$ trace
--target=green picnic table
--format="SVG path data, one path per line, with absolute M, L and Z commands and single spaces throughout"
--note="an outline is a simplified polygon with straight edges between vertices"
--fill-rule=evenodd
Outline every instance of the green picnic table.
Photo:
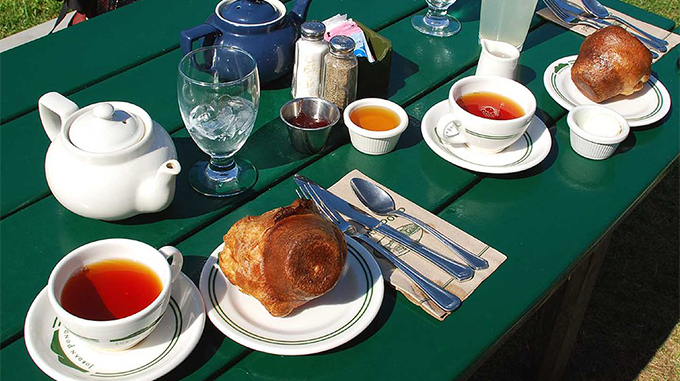
M 24 323 L 31 303 L 45 286 L 52 268 L 65 254 L 88 242 L 115 237 L 137 239 L 155 247 L 174 244 L 185 256 L 184 272 L 197 285 L 203 265 L 229 228 L 241 218 L 291 203 L 296 197 L 292 176 L 298 172 L 328 188 L 354 168 L 504 253 L 508 259 L 457 310 L 440 323 L 388 286 L 377 316 L 362 334 L 334 350 L 308 356 L 280 356 L 254 351 L 227 338 L 207 319 L 198 345 L 181 364 L 162 378 L 167 380 L 308 379 L 398 379 L 449 380 L 467 378 L 532 314 L 551 300 L 550 326 L 541 349 L 543 361 L 537 377 L 558 380 L 564 370 L 612 230 L 664 175 L 677 159 L 680 123 L 677 48 L 652 66 L 653 73 L 668 88 L 673 105 L 667 116 L 652 125 L 632 130 L 623 150 L 605 161 L 591 161 L 578 156 L 570 147 L 566 111 L 550 97 L 543 85 L 543 71 L 556 59 L 578 53 L 583 37 L 535 16 L 521 56 L 521 81 L 536 95 L 539 116 L 549 129 L 553 143 L 548 157 L 535 167 L 515 174 L 489 175 L 458 168 L 436 155 L 423 140 L 419 125 L 426 111 L 445 98 L 454 81 L 473 74 L 478 55 L 479 0 L 458 0 L 450 11 L 463 23 L 460 33 L 447 39 L 421 35 L 411 25 L 410 17 L 425 10 L 423 0 L 313 0 L 307 19 L 324 19 L 343 12 L 393 42 L 388 98 L 404 106 L 411 122 L 393 153 L 372 157 L 353 149 L 340 123 L 323 152 L 308 156 L 292 149 L 278 108 L 290 98 L 290 88 L 264 89 L 254 131 L 239 155 L 251 160 L 260 172 L 253 190 L 229 199 L 212 199 L 199 195 L 188 185 L 188 170 L 203 155 L 188 136 L 178 110 L 175 87 L 179 58 L 179 32 L 200 23 L 214 10 L 216 0 L 144 0 L 0 54 L 2 92 L 0 100 L 0 249 L 0 362 L 1 380 L 49 379 L 30 358 L 24 339 Z M 80 217 L 65 209 L 50 193 L 44 174 L 44 160 L 49 141 L 43 130 L 37 110 L 37 98 L 49 91 L 59 91 L 81 106 L 108 100 L 123 100 L 141 106 L 172 135 L 183 170 L 178 178 L 175 199 L 166 211 L 109 223 Z M 614 0 L 605 4 L 669 31 L 676 27 L 673 22 Z

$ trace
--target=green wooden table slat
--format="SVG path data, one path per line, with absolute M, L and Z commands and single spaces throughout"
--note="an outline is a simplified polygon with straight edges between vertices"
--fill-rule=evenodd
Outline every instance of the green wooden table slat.
M 1 78 L 5 92 L 11 89 L 11 96 L 3 96 L 0 100 L 0 124 L 37 108 L 37 100 L 44 92 L 57 91 L 67 94 L 71 93 L 154 57 L 177 48 L 179 44 L 179 31 L 202 23 L 214 9 L 216 2 L 212 0 L 147 0 L 134 3 L 55 33 L 2 53 Z
M 85 106 L 99 101 L 122 100 L 139 105 L 170 132 L 178 131 L 184 127 L 176 103 L 176 87 L 177 64 L 182 56 L 178 49 L 70 95 L 69 98 L 81 106 Z M 44 159 L 49 142 L 43 131 L 37 110 L 0 127 L 3 132 L 4 139 L 0 143 L 0 165 L 3 175 L 3 181 L 0 186 L 3 197 L 0 201 L 0 216 L 5 216 L 49 194 L 44 174 Z M 377 29 L 395 19 L 399 19 L 421 8 L 420 3 L 402 2 L 403 6 L 390 6 L 390 12 L 379 13 L 363 12 L 359 9 L 353 10 L 358 20 L 360 16 L 365 25 Z M 285 88 L 277 90 L 264 90 L 256 128 L 278 117 L 279 107 L 290 98 L 290 90 Z M 310 7 L 309 18 L 324 19 L 344 9 L 332 3 L 316 0 L 316 7 Z M 21 189 L 12 186 L 18 181 L 22 182 Z M 272 92 L 277 94 L 274 99 L 270 99 Z M 293 3 L 289 2 L 286 7 L 291 7 Z M 381 0 L 386 4 L 391 2 Z
M 108 237 L 125 237 L 142 240 L 155 246 L 160 246 L 189 234 L 230 210 L 254 194 L 265 189 L 315 158 L 298 153 L 290 146 L 284 124 L 277 118 L 278 108 L 289 96 L 288 88 L 273 91 L 276 96 L 263 97 L 263 106 L 271 102 L 270 107 L 263 107 L 263 113 L 268 113 L 273 119 L 255 131 L 240 153 L 244 157 L 249 158 L 260 171 L 260 178 L 252 192 L 228 201 L 210 200 L 197 194 L 189 188 L 187 178 L 190 167 L 203 156 L 182 127 L 173 136 L 180 161 L 184 169 L 178 178 L 175 200 L 168 210 L 156 215 L 141 216 L 122 223 L 110 223 L 82 218 L 66 210 L 51 196 L 37 202 L 0 222 L 0 231 L 13 239 L 2 241 L 3 250 L 40 252 L 50 264 L 34 272 L 23 283 L 36 294 L 42 288 L 51 268 L 63 254 L 87 242 Z M 20 307 L 13 311 L 2 311 L 3 324 L 0 330 L 0 341 L 4 341 L 19 331 L 29 302 L 19 291 L 2 293 L 2 302 Z M 27 257 L 14 256 L 4 261 L 3 269 L 24 267 Z M 346 140 L 340 128 L 334 135 L 335 145 Z M 167 115 L 177 114 L 174 97 L 174 74 L 172 74 L 173 87 L 172 94 L 171 112 Z M 411 4 L 407 3 L 405 14 L 393 10 L 391 15 L 403 16 L 411 11 Z M 11 284 L 11 276 L 4 276 L 0 282 L 5 285 Z M 38 236 L 36 240 L 17 238 L 31 234 Z M 33 221 L 40 217 L 45 225 L 37 226 Z M 44 226 L 55 227 L 49 229 L 47 234 L 41 232 Z M 120 76 L 134 75 L 133 69 Z M 327 6 L 329 13 L 338 11 Z M 170 55 L 159 59 L 172 60 Z M 41 165 L 33 171 L 42 171 Z M 78 101 L 79 93 L 73 99 Z

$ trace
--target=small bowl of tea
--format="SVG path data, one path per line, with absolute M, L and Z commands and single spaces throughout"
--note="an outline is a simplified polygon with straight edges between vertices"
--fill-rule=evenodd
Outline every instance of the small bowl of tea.
M 352 145 L 359 151 L 371 155 L 379 155 L 387 153 L 394 149 L 401 135 L 408 125 L 408 116 L 402 107 L 395 103 L 388 100 L 377 98 L 365 98 L 351 103 L 345 108 L 343 116 L 344 122 L 348 129 Z
M 183 262 L 181 253 L 173 247 L 167 246 L 157 250 L 141 242 L 125 239 L 108 239 L 87 244 L 78 248 L 67 255 L 56 265 L 49 278 L 47 288 L 50 305 L 61 322 L 69 331 L 97 349 L 110 350 L 125 350 L 137 344 L 152 332 L 165 312 L 169 302 L 172 283 L 178 276 Z M 172 257 L 172 265 L 167 263 Z
M 287 126 L 288 134 L 294 149 L 303 153 L 316 153 L 322 150 L 325 146 L 332 128 L 340 118 L 340 110 L 331 102 L 321 98 L 310 97 L 293 99 L 282 106 L 280 110 L 280 118 Z

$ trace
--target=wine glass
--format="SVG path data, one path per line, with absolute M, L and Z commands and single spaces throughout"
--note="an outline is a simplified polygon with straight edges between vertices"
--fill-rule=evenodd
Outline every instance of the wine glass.
M 460 22 L 454 17 L 447 14 L 448 8 L 457 0 L 425 0 L 428 5 L 428 12 L 424 15 L 414 15 L 411 21 L 414 28 L 424 34 L 440 37 L 447 37 L 455 34 L 459 32 L 461 28 Z
M 253 128 L 259 106 L 260 88 L 259 78 L 256 62 L 247 51 L 235 47 L 219 46 L 210 46 L 197 49 L 184 56 L 180 62 L 177 86 L 179 107 L 185 125 L 191 137 L 201 150 L 210 156 L 210 161 L 199 161 L 190 171 L 189 178 L 191 186 L 198 192 L 208 196 L 225 197 L 239 194 L 252 187 L 257 179 L 257 171 L 253 164 L 242 158 L 234 158 L 235 154 L 245 143 Z

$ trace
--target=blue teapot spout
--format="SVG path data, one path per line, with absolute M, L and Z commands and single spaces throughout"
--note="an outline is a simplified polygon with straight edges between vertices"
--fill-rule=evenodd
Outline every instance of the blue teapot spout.
M 295 23 L 299 25 L 306 20 L 309 5 L 312 0 L 297 0 L 292 9 L 291 10 L 291 14 L 292 18 L 295 22 Z

